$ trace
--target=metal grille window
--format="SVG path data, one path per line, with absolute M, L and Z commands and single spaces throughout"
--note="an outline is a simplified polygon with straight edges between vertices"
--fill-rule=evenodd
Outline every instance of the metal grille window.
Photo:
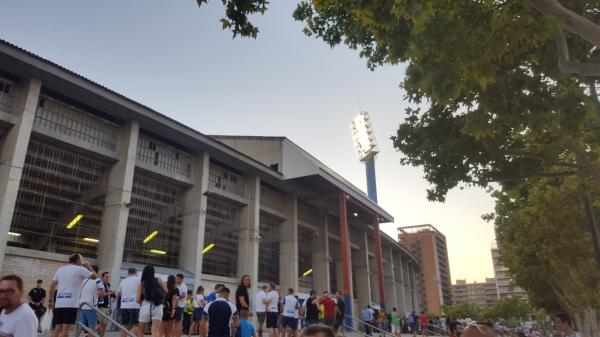
M 305 288 L 309 288 L 309 289 L 313 287 L 313 277 L 312 272 L 313 267 L 312 258 L 312 242 L 316 234 L 312 231 L 301 228 L 299 228 L 298 233 L 298 269 L 300 274 L 299 277 L 299 285 Z M 303 275 L 308 273 L 308 275 L 306 276 Z M 311 271 L 310 273 L 307 272 Z
M 106 190 L 109 165 L 86 156 L 54 146 L 31 140 L 27 152 L 8 240 L 8 245 L 50 252 L 67 253 L 79 252 L 87 256 L 95 257 Z M 81 219 L 72 226 L 68 226 L 78 215 L 82 215 Z
M 118 125 L 72 106 L 54 99 L 46 95 L 41 95 L 35 117 L 34 126 L 40 127 L 45 129 L 83 141 L 93 146 L 110 150 L 115 151 L 119 127 Z
M 140 134 L 137 147 L 137 161 L 145 163 L 157 167 L 165 172 L 178 174 L 183 176 L 190 177 L 191 175 L 192 156 L 190 154 L 156 140 Z
M 285 195 L 281 192 L 271 187 L 261 183 L 261 189 L 260 204 L 275 210 L 280 211 L 284 210 L 284 200 Z
M 209 197 L 207 204 L 206 224 L 205 233 L 205 247 L 212 245 L 213 248 L 206 252 L 203 257 L 203 274 L 206 274 L 229 277 L 237 277 L 237 271 L 238 249 L 239 225 L 239 207 L 222 200 L 216 199 Z
M 213 188 L 235 194 L 239 196 L 245 196 L 245 180 L 242 176 L 231 171 L 218 165 L 211 163 L 209 169 L 209 186 Z
M 16 92 L 16 85 L 10 81 L 0 78 L 0 111 L 11 112 L 12 107 Z
M 308 204 L 303 202 L 299 202 L 298 205 L 298 216 L 299 220 L 303 221 L 309 224 L 316 225 L 318 222 L 318 210 L 314 207 Z
M 259 262 L 258 279 L 262 282 L 273 282 L 279 285 L 280 233 L 281 221 L 262 215 L 260 217 L 259 234 L 261 238 L 259 249 Z
M 184 208 L 183 199 L 185 188 L 163 181 L 143 175 L 136 171 L 134 177 L 131 200 L 132 206 L 129 213 L 124 253 L 124 261 L 158 266 L 177 267 L 180 243 Z M 154 237 L 149 236 L 155 232 Z

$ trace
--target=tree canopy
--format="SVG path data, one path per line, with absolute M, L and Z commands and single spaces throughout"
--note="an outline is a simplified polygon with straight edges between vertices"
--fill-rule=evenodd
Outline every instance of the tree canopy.
M 410 105 L 406 112 L 406 118 L 391 139 L 395 148 L 403 154 L 402 164 L 422 167 L 429 183 L 428 196 L 429 200 L 444 201 L 449 190 L 458 186 L 471 185 L 490 188 L 497 201 L 496 214 L 487 217 L 494 220 L 504 261 L 515 274 L 516 282 L 527 290 L 535 304 L 551 311 L 566 310 L 577 314 L 598 332 L 598 295 L 600 276 L 594 260 L 590 233 L 584 226 L 583 195 L 600 201 L 600 106 L 596 87 L 600 72 L 598 50 L 592 47 L 600 45 L 600 0 L 480 0 L 427 1 L 407 0 L 303 0 L 298 5 L 293 18 L 305 23 L 304 32 L 332 46 L 343 44 L 357 51 L 371 69 L 384 64 L 402 64 L 407 67 L 401 86 Z M 234 34 L 256 37 L 257 32 L 244 15 L 237 25 L 236 11 L 251 15 L 269 4 L 262 0 L 223 1 Z

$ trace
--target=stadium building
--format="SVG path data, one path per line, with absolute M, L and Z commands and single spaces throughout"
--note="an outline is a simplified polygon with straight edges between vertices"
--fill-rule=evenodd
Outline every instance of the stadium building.
M 348 298 L 354 298 L 354 313 L 360 307 L 385 301 L 387 308 L 396 307 L 403 313 L 419 309 L 415 283 L 419 267 L 414 256 L 394 239 L 379 231 L 379 223 L 394 221 L 392 217 L 361 191 L 288 139 L 270 137 L 208 136 L 75 73 L 0 39 L 0 271 L 22 275 L 30 288 L 39 277 L 48 285 L 55 270 L 66 262 L 68 254 L 78 252 L 113 275 L 113 289 L 130 266 L 140 269 L 147 264 L 153 264 L 161 274 L 184 273 L 189 286 L 203 285 L 210 290 L 215 283 L 224 283 L 235 288 L 241 276 L 248 273 L 256 284 L 273 281 L 282 289 L 293 288 L 305 293 L 309 290 L 342 290 Z

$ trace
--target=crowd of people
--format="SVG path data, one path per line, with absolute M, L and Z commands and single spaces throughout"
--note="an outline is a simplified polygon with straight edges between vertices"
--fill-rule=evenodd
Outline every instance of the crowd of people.
M 88 330 L 104 336 L 111 317 L 116 318 L 118 322 L 136 336 L 141 337 L 149 331 L 153 337 L 176 337 L 198 335 L 202 337 L 262 337 L 265 332 L 270 337 L 297 337 L 298 331 L 302 329 L 302 336 L 335 337 L 346 319 L 344 298 L 340 292 L 329 294 L 326 290 L 320 294 L 311 289 L 308 299 L 300 300 L 291 287 L 283 296 L 272 283 L 261 287 L 251 300 L 251 278 L 247 274 L 242 277 L 236 291 L 234 301 L 230 301 L 230 289 L 223 284 L 215 285 L 214 290 L 207 294 L 201 285 L 194 292 L 186 287 L 183 274 L 169 275 L 165 282 L 155 274 L 154 266 L 144 266 L 140 277 L 134 268 L 128 269 L 128 276 L 121 281 L 117 291 L 111 289 L 111 275 L 107 272 L 99 273 L 98 267 L 91 265 L 78 254 L 69 256 L 69 263 L 57 270 L 53 277 L 48 293 L 44 290 L 42 280 L 37 280 L 37 286 L 28 293 L 28 303 L 21 303 L 24 292 L 22 279 L 16 275 L 7 275 L 0 279 L 0 336 L 21 337 L 35 337 L 41 328 L 41 322 L 51 314 L 52 337 L 68 337 L 70 331 L 77 320 Z M 493 323 L 469 322 L 443 317 L 429 318 L 424 312 L 401 315 L 395 307 L 389 313 L 366 306 L 361 312 L 364 332 L 368 335 L 388 333 L 399 337 L 403 334 L 422 335 L 447 334 L 451 337 L 484 337 L 505 336 Z M 556 317 L 555 327 L 566 337 L 578 337 L 568 315 L 561 314 Z M 525 335 L 521 330 L 506 336 L 516 337 L 537 337 L 541 335 Z M 255 315 L 257 324 L 256 329 L 250 318 Z M 118 309 L 118 314 L 112 312 L 113 308 Z

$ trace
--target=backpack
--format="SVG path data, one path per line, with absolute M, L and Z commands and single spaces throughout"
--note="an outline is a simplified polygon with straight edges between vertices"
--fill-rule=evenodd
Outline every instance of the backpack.
M 151 301 L 155 307 L 163 304 L 164 302 L 164 296 L 163 291 L 160 286 L 158 282 L 159 281 L 155 281 L 151 293 Z

